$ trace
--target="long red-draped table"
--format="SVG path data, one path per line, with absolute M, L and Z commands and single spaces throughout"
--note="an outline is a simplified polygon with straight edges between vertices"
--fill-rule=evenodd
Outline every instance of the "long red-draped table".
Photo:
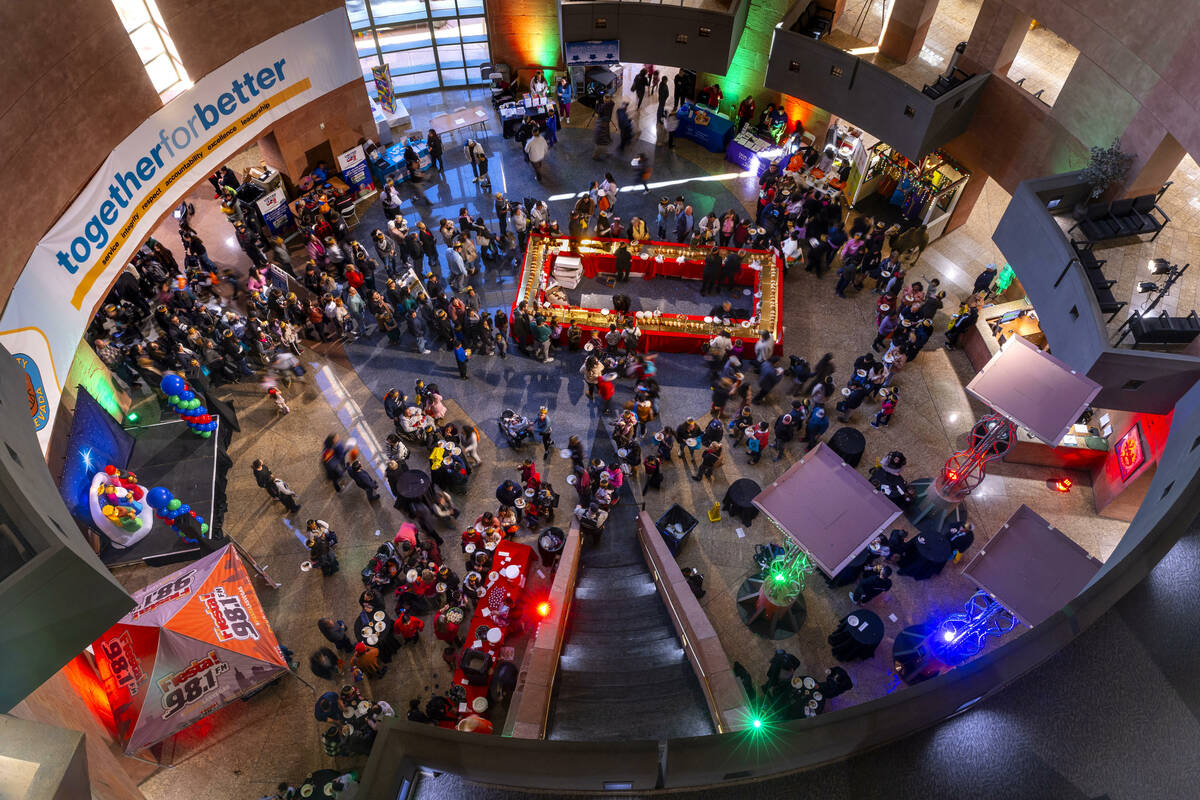
M 671 277 L 699 281 L 703 279 L 704 259 L 680 257 L 659 259 L 646 254 L 646 257 L 636 256 L 632 259 L 630 274 L 648 280 L 660 277 Z M 615 273 L 615 256 L 607 253 L 589 253 L 580 253 L 580 259 L 585 277 L 592 279 L 603 273 Z M 759 281 L 761 271 L 743 263 L 735 280 L 736 285 L 747 286 L 755 286 Z M 552 270 L 555 261 L 560 253 L 551 253 L 550 261 L 546 266 Z M 722 251 L 722 255 L 732 251 Z
M 524 544 L 505 540 L 498 545 L 494 553 L 491 569 L 496 575 L 494 579 L 487 582 L 484 597 L 479 599 L 469 625 L 463 628 L 467 639 L 464 649 L 471 648 L 491 654 L 493 668 L 499 657 L 500 651 L 510 633 L 511 623 L 516 620 L 516 611 L 510 617 L 510 626 L 496 626 L 494 618 L 495 613 L 506 596 L 511 596 L 515 604 L 523 596 L 533 558 L 533 548 Z M 453 684 L 464 687 L 467 700 L 458 706 L 457 711 L 461 714 L 471 713 L 472 703 L 477 697 L 486 697 L 488 687 L 469 684 L 462 670 L 459 666 L 453 676 Z M 501 631 L 501 637 L 496 642 L 476 637 L 476 632 L 483 625 L 490 629 L 497 628 Z M 509 567 L 515 567 L 515 574 L 509 576 Z
M 777 355 L 782 353 L 781 292 L 781 262 L 773 251 L 746 251 L 746 258 L 735 280 L 735 284 L 751 288 L 753 304 L 750 320 L 733 320 L 728 323 L 705 316 L 666 313 L 656 317 L 644 311 L 637 321 L 642 333 L 639 350 L 643 352 L 701 352 L 703 345 L 721 330 L 729 330 L 734 341 L 752 349 L 762 329 L 770 330 L 775 338 Z M 585 333 L 607 331 L 610 323 L 622 324 L 625 316 L 638 315 L 548 303 L 545 290 L 558 257 L 570 255 L 579 257 L 585 277 L 593 277 L 602 273 L 615 271 L 615 250 L 621 240 L 585 239 L 574 242 L 566 238 L 530 237 L 517 294 L 512 306 L 514 310 L 520 302 L 527 301 L 545 316 L 564 324 L 561 342 L 565 341 L 565 326 L 574 321 Z M 635 253 L 630 273 L 648 279 L 666 276 L 700 281 L 707 250 L 667 242 L 647 242 L 630 246 Z M 722 258 L 737 248 L 722 248 Z

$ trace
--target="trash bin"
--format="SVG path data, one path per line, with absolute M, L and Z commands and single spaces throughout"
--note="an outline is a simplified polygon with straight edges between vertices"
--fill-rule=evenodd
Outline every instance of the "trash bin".
M 666 542 L 673 556 L 677 556 L 687 537 L 698 524 L 698 520 L 678 504 L 674 504 L 656 521 L 656 527 Z
M 550 527 L 538 537 L 538 549 L 543 567 L 551 567 L 561 553 L 565 543 L 566 534 L 560 527 Z

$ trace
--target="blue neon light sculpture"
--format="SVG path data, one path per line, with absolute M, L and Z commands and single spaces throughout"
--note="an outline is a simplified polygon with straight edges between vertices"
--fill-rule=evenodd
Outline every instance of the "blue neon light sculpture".
M 989 636 L 1000 637 L 1012 630 L 1017 624 L 1015 616 L 1006 608 L 990 596 L 986 591 L 979 590 L 965 603 L 963 612 L 952 614 L 936 626 L 928 641 L 929 646 L 942 661 L 951 666 L 962 664 L 982 651 Z

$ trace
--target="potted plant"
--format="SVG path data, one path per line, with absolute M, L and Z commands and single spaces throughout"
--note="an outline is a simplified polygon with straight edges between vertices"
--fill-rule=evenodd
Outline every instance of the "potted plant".
M 1095 199 L 1101 196 L 1109 186 L 1122 180 L 1128 171 L 1135 156 L 1122 152 L 1119 139 L 1114 138 L 1111 144 L 1106 147 L 1091 146 L 1089 162 L 1081 172 L 1081 178 L 1092 188 L 1088 199 Z

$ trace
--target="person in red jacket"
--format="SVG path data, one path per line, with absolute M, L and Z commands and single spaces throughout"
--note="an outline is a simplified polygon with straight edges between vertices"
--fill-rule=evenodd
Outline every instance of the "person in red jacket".
M 448 606 L 442 608 L 434 620 L 434 634 L 436 638 L 456 648 L 461 645 L 460 633 L 461 621 L 454 621 L 455 616 L 460 620 L 463 615 L 461 609 L 456 608 L 452 609 Z M 451 611 L 456 612 L 451 615 Z
M 536 491 L 540 485 L 540 477 L 535 464 L 532 459 L 526 457 L 519 469 L 522 483 L 526 489 L 533 489 Z
M 471 544 L 475 545 L 475 549 L 483 546 L 484 540 L 483 533 L 477 530 L 475 526 L 471 526 L 462 532 L 461 542 L 461 546 L 465 552 L 467 545 Z
M 752 119 L 756 109 L 756 105 L 753 96 L 747 95 L 741 102 L 738 108 L 737 114 L 738 122 L 738 131 L 740 132 Z
M 603 406 L 602 413 L 608 413 L 610 410 L 612 398 L 615 392 L 615 387 L 614 382 L 616 378 L 616 373 L 606 373 L 601 375 L 597 382 L 597 391 L 604 404 Z
M 418 642 L 420 633 L 424 626 L 424 622 L 418 618 L 412 616 L 406 611 L 402 611 L 400 616 L 395 622 L 393 626 L 393 631 L 395 635 L 404 639 L 406 643 L 414 643 Z

